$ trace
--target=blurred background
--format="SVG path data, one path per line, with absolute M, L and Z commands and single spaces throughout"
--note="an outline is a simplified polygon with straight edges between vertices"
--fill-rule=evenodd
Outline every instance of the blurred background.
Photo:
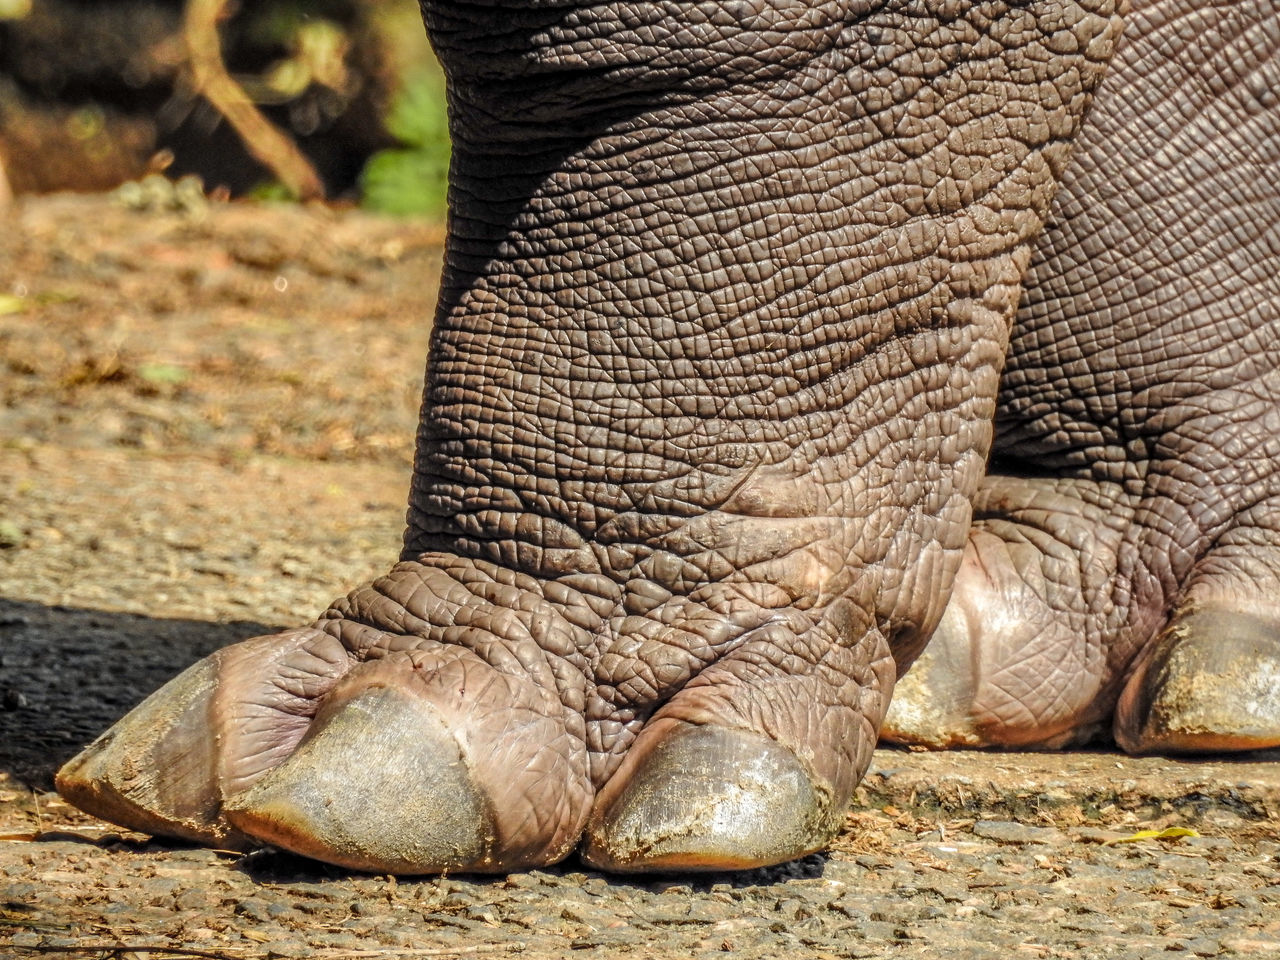
M 324 199 L 353 202 L 380 213 L 443 217 L 448 145 L 442 80 L 424 35 L 414 0 L 0 0 L 0 196 L 61 191 L 104 191 L 157 173 L 172 181 L 195 175 L 210 196 Z

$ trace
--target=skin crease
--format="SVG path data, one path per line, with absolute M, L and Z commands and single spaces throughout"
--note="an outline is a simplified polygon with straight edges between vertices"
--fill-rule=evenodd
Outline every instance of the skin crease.
M 427 0 L 423 16 L 448 78 L 453 141 L 449 236 L 429 362 L 403 555 L 389 575 L 336 603 L 315 625 L 222 650 L 160 691 L 59 773 L 59 787 L 75 804 L 132 827 L 228 846 L 268 842 L 341 865 L 381 871 L 506 870 L 557 861 L 579 846 L 588 862 L 610 870 L 723 869 L 777 862 L 821 848 L 834 833 L 871 753 L 895 683 L 945 615 L 943 635 L 967 606 L 1038 611 L 1011 598 L 1038 575 L 1058 585 L 1046 615 L 1154 611 L 1187 576 L 1129 577 L 1147 542 L 1120 547 L 1144 501 L 1130 502 L 1131 464 L 1090 461 L 1093 445 L 1055 449 L 1057 438 L 1075 436 L 1076 390 L 1104 383 L 1096 337 L 1056 330 L 1094 312 L 1102 292 L 1065 314 L 1052 258 L 1102 242 L 1057 221 L 1036 245 L 1123 23 L 1116 3 L 818 2 L 457 4 Z M 1047 306 L 1018 332 L 998 409 L 999 377 L 1029 265 Z M 1115 687 L 1105 633 L 1085 643 L 1083 683 Z M 974 692 L 966 730 L 1006 705 L 960 669 L 956 682 Z M 951 629 L 946 641 L 975 664 L 1003 640 Z M 1033 477 L 982 480 L 996 429 L 999 454 Z M 1044 516 L 1043 495 L 1064 522 L 1005 537 L 1004 526 Z M 1082 140 L 1108 170 L 1108 130 Z M 1119 635 L 1115 663 L 1133 660 L 1133 630 Z M 1060 383 L 1066 394 L 1038 402 L 1033 382 Z M 1144 312 L 1158 363 L 1161 321 Z M 1097 603 L 1094 581 L 1109 583 L 1111 605 Z M 1182 532 L 1175 515 L 1146 529 Z M 1142 604 L 1115 603 L 1127 588 Z

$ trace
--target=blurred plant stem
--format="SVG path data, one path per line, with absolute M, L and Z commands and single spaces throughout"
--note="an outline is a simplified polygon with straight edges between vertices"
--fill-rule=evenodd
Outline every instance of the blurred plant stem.
M 291 139 L 271 124 L 251 101 L 244 91 L 229 75 L 223 62 L 217 24 L 225 17 L 228 0 L 187 0 L 183 31 L 196 89 L 234 128 L 251 154 L 272 172 L 292 195 L 303 201 L 324 198 L 324 186 L 316 172 Z

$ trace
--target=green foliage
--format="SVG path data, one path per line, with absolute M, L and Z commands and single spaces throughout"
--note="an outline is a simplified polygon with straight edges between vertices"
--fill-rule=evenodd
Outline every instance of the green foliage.
M 387 119 L 388 130 L 403 143 L 403 147 L 379 151 L 367 163 L 361 177 L 363 204 L 367 209 L 398 216 L 417 216 L 442 219 L 446 210 L 447 180 L 450 150 L 443 82 L 437 74 L 423 70 L 409 79 L 393 103 Z
M 261 181 L 251 189 L 247 195 L 251 199 L 265 203 L 291 204 L 296 203 L 298 198 L 283 184 L 275 180 Z
M 161 362 L 142 363 L 137 371 L 140 378 L 151 384 L 165 386 L 176 386 L 186 382 L 189 376 L 186 370 L 179 366 L 173 364 Z
M 447 190 L 447 155 L 442 159 L 433 153 L 416 149 L 382 150 L 367 162 L 362 176 L 363 192 L 363 207 L 377 212 L 398 216 L 442 219 L 445 213 Z
M 449 139 L 443 79 L 437 72 L 423 69 L 407 79 L 403 88 L 392 104 L 387 120 L 387 127 L 391 134 L 406 144 L 426 149 L 444 147 L 447 153 Z
M 349 0 L 273 0 L 271 3 L 244 4 L 245 30 L 249 38 L 257 45 L 287 47 L 293 43 L 299 32 L 305 29 L 307 24 L 321 18 L 342 23 L 351 22 L 360 5 Z

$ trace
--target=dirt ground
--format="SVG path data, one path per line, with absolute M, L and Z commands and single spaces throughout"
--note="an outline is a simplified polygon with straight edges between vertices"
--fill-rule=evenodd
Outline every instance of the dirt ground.
M 519 953 L 529 957 L 1110 957 L 1280 955 L 1280 754 L 1189 762 L 1088 751 L 1058 755 L 879 752 L 835 850 L 783 867 L 741 874 L 618 880 L 576 864 L 504 877 L 394 878 L 353 874 L 271 851 L 240 855 L 149 840 L 83 816 L 49 793 L 53 769 L 129 707 L 195 658 L 225 643 L 304 620 L 390 562 L 398 548 L 429 317 L 440 260 L 440 229 L 324 209 L 216 205 L 136 195 L 25 199 L 0 216 L 0 957 L 73 955 L 319 958 L 442 957 Z M 1137 831 L 1187 827 L 1193 835 L 1135 838 Z

